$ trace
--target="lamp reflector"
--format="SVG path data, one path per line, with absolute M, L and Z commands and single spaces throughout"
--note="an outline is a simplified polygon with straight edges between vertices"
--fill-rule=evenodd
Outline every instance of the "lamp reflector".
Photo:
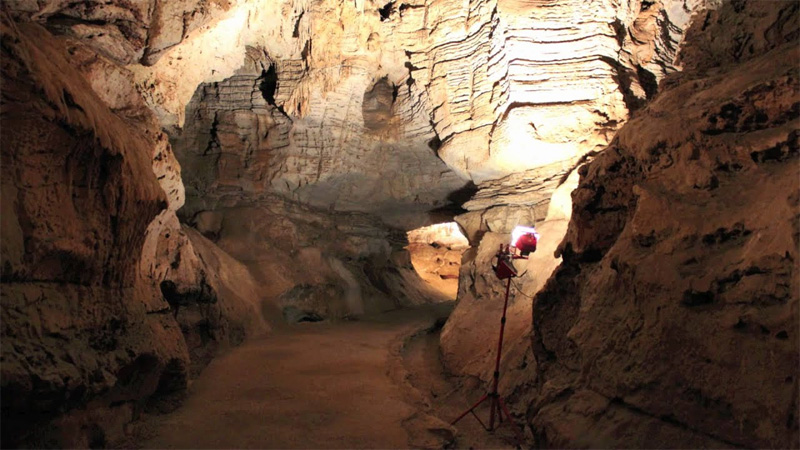
M 518 226 L 512 231 L 512 236 L 510 245 L 520 250 L 520 251 L 524 256 L 536 250 L 536 246 L 540 236 L 534 227 Z

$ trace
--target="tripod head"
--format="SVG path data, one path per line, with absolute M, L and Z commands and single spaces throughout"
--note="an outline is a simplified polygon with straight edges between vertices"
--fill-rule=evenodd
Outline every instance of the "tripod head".
M 502 280 L 517 277 L 518 273 L 513 264 L 513 259 L 528 259 L 529 254 L 536 251 L 538 240 L 540 236 L 533 227 L 517 226 L 512 233 L 511 243 L 507 245 L 500 244 L 500 247 L 495 256 L 496 261 L 492 266 L 496 276 Z
M 499 251 L 495 254 L 496 261 L 492 266 L 496 276 L 502 280 L 518 276 L 517 271 L 513 264 L 513 259 L 515 259 L 515 255 L 511 251 L 512 246 L 500 244 Z

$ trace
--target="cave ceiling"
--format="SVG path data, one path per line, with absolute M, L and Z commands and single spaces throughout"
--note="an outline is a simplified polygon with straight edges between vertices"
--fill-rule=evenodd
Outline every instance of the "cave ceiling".
M 404 228 L 437 220 L 431 212 L 462 202 L 478 187 L 482 204 L 506 203 L 528 205 L 545 203 L 560 179 L 586 155 L 604 148 L 629 116 L 657 92 L 659 79 L 676 69 L 675 56 L 693 12 L 709 5 L 705 0 L 630 0 L 566 1 L 482 0 L 456 1 L 435 0 L 377 1 L 365 0 L 202 0 L 123 2 L 9 0 L 7 4 L 14 15 L 42 23 L 53 32 L 80 40 L 117 68 L 93 72 L 90 80 L 97 91 L 117 92 L 122 85 L 119 74 L 132 83 L 168 133 L 181 167 L 187 195 L 183 216 L 236 204 L 257 203 L 274 194 L 319 208 L 373 213 Z M 525 183 L 524 195 L 506 195 L 519 178 Z

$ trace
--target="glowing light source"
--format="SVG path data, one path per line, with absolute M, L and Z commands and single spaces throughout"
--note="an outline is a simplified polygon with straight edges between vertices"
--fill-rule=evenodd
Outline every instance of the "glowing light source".
M 518 224 L 512 232 L 512 236 L 510 244 L 513 247 L 519 250 L 523 256 L 526 256 L 530 253 L 536 251 L 536 246 L 540 236 L 534 227 L 519 226 Z

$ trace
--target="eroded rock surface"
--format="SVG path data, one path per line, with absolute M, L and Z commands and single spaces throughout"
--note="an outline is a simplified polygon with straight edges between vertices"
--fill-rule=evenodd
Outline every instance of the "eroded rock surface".
M 285 0 L 279 1 L 235 1 L 217 24 L 187 34 L 184 43 L 167 52 L 152 68 L 135 68 L 137 84 L 166 127 L 185 125 L 185 110 L 198 84 L 219 82 L 233 76 L 249 56 L 248 47 L 265 49 L 275 82 L 274 101 L 293 122 L 294 138 L 281 153 L 285 161 L 279 177 L 291 192 L 318 183 L 322 191 L 332 185 L 348 196 L 338 201 L 345 204 L 356 194 L 350 186 L 354 179 L 334 180 L 343 172 L 325 158 L 344 158 L 349 170 L 362 170 L 346 162 L 351 151 L 368 167 L 375 165 L 374 155 L 399 152 L 423 155 L 427 144 L 461 177 L 478 183 L 560 162 L 570 166 L 584 154 L 605 147 L 628 115 L 656 93 L 658 81 L 678 68 L 674 58 L 693 14 L 716 2 L 684 0 L 558 3 L 482 0 L 465 3 L 442 1 L 377 2 L 373 0 L 352 2 Z M 306 164 L 310 160 L 323 161 L 322 165 Z M 415 179 L 403 180 L 413 189 Z M 319 197 L 319 191 L 302 199 Z M 370 171 L 358 172 L 363 179 Z M 356 195 L 356 204 L 364 199 Z
M 4 446 L 103 446 L 123 429 L 147 399 L 180 388 L 190 358 L 179 328 L 169 315 L 158 314 L 161 295 L 154 287 L 141 282 L 137 269 L 147 225 L 168 203 L 153 174 L 150 161 L 152 142 L 111 113 L 66 59 L 63 45 L 37 25 L 15 25 L 4 18 L 2 25 L 3 58 L 2 171 L 3 207 L 2 262 L 2 421 Z
M 75 40 L 55 38 L 37 24 L 14 24 L 4 14 L 2 25 L 2 198 L 2 440 L 6 446 L 82 447 L 112 445 L 125 437 L 129 423 L 145 409 L 160 404 L 185 390 L 190 372 L 204 365 L 217 346 L 238 343 L 246 335 L 263 331 L 254 303 L 259 299 L 244 269 L 189 229 L 184 235 L 174 213 L 184 202 L 179 169 L 166 138 L 139 99 L 114 95 L 111 87 L 123 72 Z M 158 289 L 162 281 L 171 281 L 173 289 Z
M 407 250 L 405 230 L 436 222 L 478 189 L 458 221 L 472 246 L 463 259 L 458 306 L 441 337 L 448 370 L 489 379 L 495 334 L 504 287 L 488 269 L 491 258 L 515 224 L 537 224 L 544 239 L 512 293 L 503 386 L 516 412 L 525 411 L 539 444 L 554 446 L 797 446 L 797 226 L 797 4 L 735 1 L 699 18 L 680 61 L 689 71 L 675 77 L 675 56 L 692 15 L 714 2 L 690 0 L 566 2 L 483 0 L 468 1 L 276 0 L 101 2 L 9 0 L 4 6 L 16 20 L 39 22 L 59 38 L 34 25 L 3 25 L 2 277 L 3 281 L 3 441 L 33 445 L 94 446 L 112 442 L 146 401 L 185 389 L 188 372 L 201 368 L 215 349 L 266 329 L 258 314 L 295 320 L 335 319 L 429 301 L 437 295 L 420 283 Z M 564 261 L 533 306 L 523 295 L 537 292 L 560 260 L 553 252 L 569 221 L 569 173 L 611 142 L 610 148 L 586 167 L 563 249 Z M 634 110 L 639 112 L 615 141 L 614 135 Z M 36 440 L 23 423 L 45 430 Z
M 414 269 L 407 249 L 408 239 L 404 232 L 387 229 L 380 219 L 364 213 L 335 213 L 288 201 L 278 196 L 272 196 L 254 205 L 233 206 L 199 213 L 192 224 L 222 249 L 247 266 L 257 281 L 261 295 L 267 300 L 265 314 L 269 318 L 300 318 L 339 319 L 360 314 L 380 312 L 398 307 L 426 303 L 443 299 L 434 289 L 426 285 Z
M 469 247 L 469 242 L 463 235 L 455 222 L 449 222 L 420 228 L 407 233 L 409 244 L 407 248 L 410 255 L 413 266 L 422 279 L 442 294 L 443 298 L 455 300 L 457 296 L 459 276 L 463 252 Z
M 704 446 L 791 447 L 798 446 L 798 274 L 798 140 L 797 5 L 783 2 L 730 2 L 703 18 L 689 34 L 684 63 L 693 70 L 666 80 L 667 89 L 622 129 L 612 145 L 583 170 L 580 185 L 573 195 L 574 213 L 562 249 L 564 261 L 535 300 L 533 347 L 536 363 L 536 398 L 527 415 L 541 446 L 641 447 Z
M 292 84 L 287 85 L 285 77 L 292 76 L 292 66 L 273 62 L 265 50 L 250 47 L 246 63 L 233 77 L 220 82 L 200 86 L 188 108 L 185 128 L 174 135 L 175 150 L 184 168 L 189 201 L 181 214 L 190 219 L 196 212 L 244 203 L 257 203 L 276 193 L 311 206 L 340 211 L 357 211 L 386 216 L 386 222 L 398 228 L 429 221 L 427 211 L 447 205 L 447 196 L 466 184 L 452 173 L 427 145 L 430 135 L 417 136 L 404 130 L 402 124 L 403 100 L 385 79 L 380 79 L 367 91 L 352 90 L 355 85 L 363 88 L 365 79 L 351 79 L 339 96 L 308 105 L 311 110 L 302 117 L 288 115 L 286 111 Z
M 57 34 L 65 34 L 79 39 L 99 53 L 121 64 L 136 62 L 152 65 L 164 51 L 180 43 L 188 33 L 206 23 L 230 7 L 230 2 L 226 0 L 192 0 L 166 1 L 150 0 L 130 2 L 81 1 L 61 0 L 44 1 L 30 0 L 8 0 L 4 4 L 16 19 L 38 22 Z

